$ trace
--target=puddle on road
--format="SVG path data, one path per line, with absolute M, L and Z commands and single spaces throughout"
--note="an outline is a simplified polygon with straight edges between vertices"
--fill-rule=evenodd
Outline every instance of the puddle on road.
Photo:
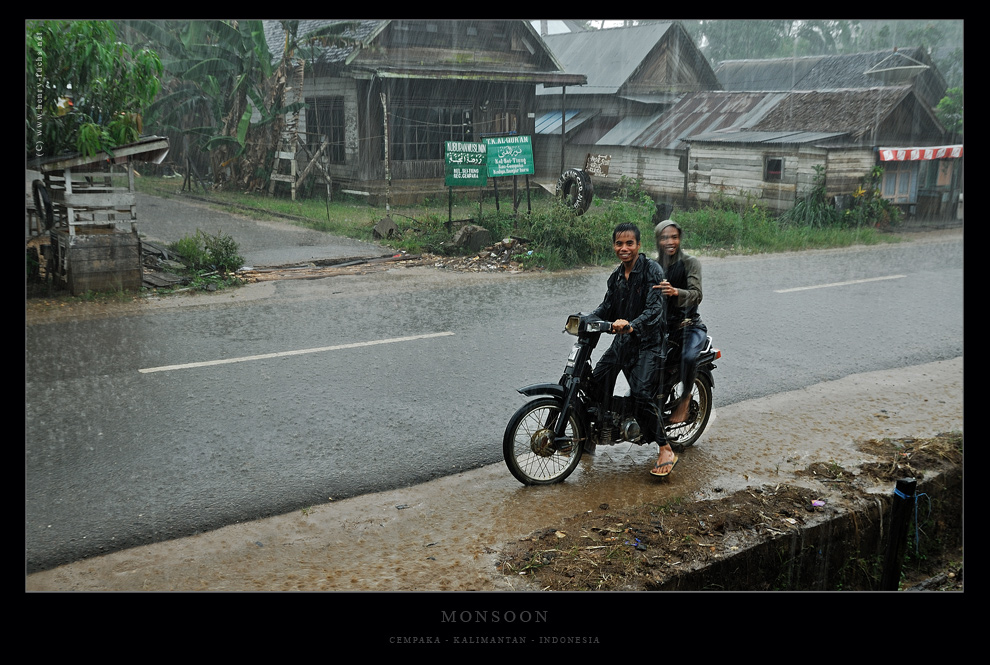
M 519 484 L 517 490 L 508 492 L 505 500 L 495 508 L 496 530 L 508 533 L 524 533 L 548 526 L 552 520 L 592 510 L 601 510 L 604 503 L 613 510 L 649 503 L 661 504 L 679 498 L 695 497 L 701 490 L 697 474 L 691 471 L 691 464 L 706 456 L 694 447 L 681 454 L 675 473 L 668 478 L 662 479 L 651 476 L 649 472 L 657 457 L 657 446 L 622 443 L 612 446 L 600 447 L 594 455 L 584 455 L 577 469 L 563 482 L 556 485 L 527 487 Z

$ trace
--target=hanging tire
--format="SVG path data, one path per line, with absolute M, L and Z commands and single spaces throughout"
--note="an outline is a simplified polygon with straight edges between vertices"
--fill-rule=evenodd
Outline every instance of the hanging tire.
M 35 209 L 42 222 L 43 230 L 50 231 L 54 224 L 54 212 L 49 193 L 43 181 L 39 179 L 32 182 L 32 192 L 34 201 Z
M 556 186 L 556 195 L 569 207 L 573 208 L 577 214 L 584 214 L 590 207 L 593 196 L 593 186 L 591 178 L 586 172 L 580 169 L 569 169 L 562 173 Z

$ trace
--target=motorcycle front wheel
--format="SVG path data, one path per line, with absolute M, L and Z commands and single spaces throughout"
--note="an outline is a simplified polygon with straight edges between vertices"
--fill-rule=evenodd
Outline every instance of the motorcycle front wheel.
M 577 467 L 582 454 L 583 442 L 579 423 L 572 415 L 563 434 L 570 441 L 564 445 L 554 443 L 554 429 L 561 412 L 561 403 L 557 398 L 545 397 L 529 402 L 516 411 L 508 423 L 503 440 L 503 452 L 506 465 L 515 478 L 525 485 L 543 485 L 561 482 Z
M 667 425 L 665 427 L 669 443 L 678 450 L 692 446 L 700 437 L 706 428 L 712 412 L 712 387 L 708 378 L 702 374 L 698 374 L 695 379 L 690 397 L 691 401 L 686 422 Z M 674 390 L 664 409 L 665 415 L 669 414 L 680 398 L 679 384 L 678 390 Z

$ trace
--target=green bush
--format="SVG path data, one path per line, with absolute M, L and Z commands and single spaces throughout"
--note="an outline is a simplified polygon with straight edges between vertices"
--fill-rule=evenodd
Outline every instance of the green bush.
M 525 234 L 534 252 L 545 256 L 545 268 L 553 270 L 584 264 L 600 264 L 604 258 L 611 254 L 611 227 L 606 216 L 590 214 L 577 215 L 573 209 L 555 201 L 546 209 L 530 216 Z
M 176 254 L 184 265 L 193 270 L 201 270 L 209 263 L 202 231 L 197 230 L 195 236 L 187 236 L 167 245 L 168 249 Z
M 211 264 L 222 273 L 235 272 L 244 264 L 244 258 L 238 254 L 239 249 L 238 245 L 231 236 L 218 232 L 217 236 L 206 234 L 205 239 L 205 247 Z
M 533 253 L 528 262 L 537 263 L 550 270 L 568 268 L 578 265 L 598 265 L 614 262 L 615 258 L 612 248 L 612 232 L 619 223 L 630 222 L 640 227 L 643 250 L 648 252 L 654 245 L 652 220 L 656 207 L 651 197 L 643 191 L 640 181 L 622 177 L 616 190 L 607 200 L 596 197 L 591 208 L 581 216 L 557 199 L 550 200 L 545 207 L 529 216 L 521 223 L 525 225 L 524 234 L 530 243 Z
M 243 264 L 244 260 L 238 253 L 239 249 L 238 245 L 231 236 L 219 232 L 215 235 L 210 234 L 197 230 L 194 236 L 188 236 L 168 245 L 169 249 L 177 254 L 185 265 L 193 271 L 198 271 L 210 269 L 225 273 L 237 271 Z

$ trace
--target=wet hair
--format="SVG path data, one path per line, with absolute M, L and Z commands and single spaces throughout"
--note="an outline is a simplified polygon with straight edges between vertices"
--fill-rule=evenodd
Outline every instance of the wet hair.
M 641 233 L 638 225 L 630 222 L 624 222 L 626 223 L 621 223 L 616 226 L 613 232 L 613 244 L 620 233 L 629 232 L 633 232 L 637 243 L 641 243 Z

